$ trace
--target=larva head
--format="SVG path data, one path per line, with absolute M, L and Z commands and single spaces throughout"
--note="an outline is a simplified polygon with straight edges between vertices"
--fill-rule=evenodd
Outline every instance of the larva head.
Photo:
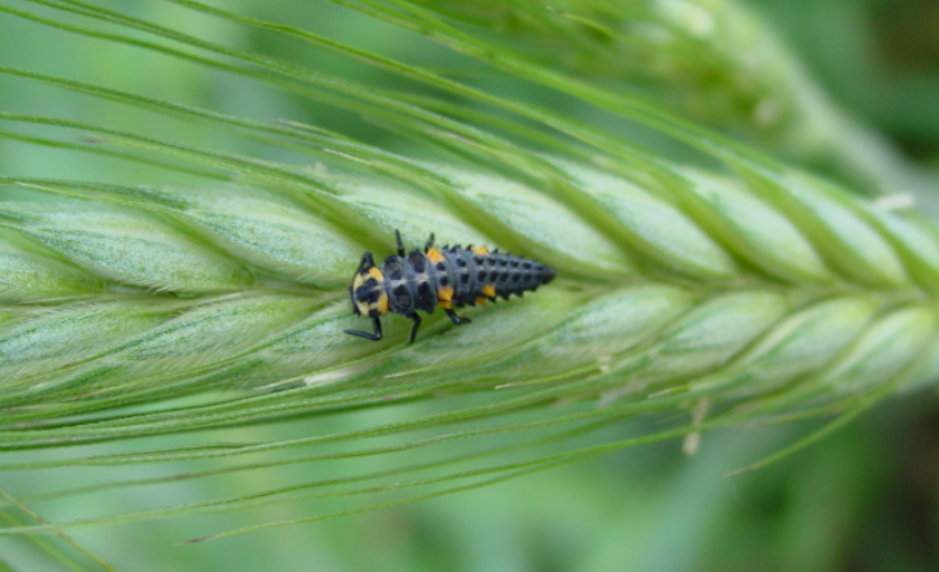
M 367 252 L 363 255 L 360 265 L 353 278 L 352 284 L 348 289 L 355 314 L 374 317 L 382 315 L 388 311 L 388 297 L 383 287 L 384 276 L 381 271 L 375 264 L 371 253 Z

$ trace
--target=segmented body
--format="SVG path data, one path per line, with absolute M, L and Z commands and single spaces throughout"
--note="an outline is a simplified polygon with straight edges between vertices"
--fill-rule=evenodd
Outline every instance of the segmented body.
M 423 250 L 415 250 L 406 255 L 399 238 L 398 254 L 389 256 L 378 268 L 369 253 L 365 253 L 349 292 L 357 314 L 371 316 L 375 322 L 375 332 L 348 331 L 354 335 L 374 339 L 381 339 L 380 316 L 388 312 L 401 314 L 415 321 L 412 340 L 420 323 L 417 311 L 432 313 L 439 305 L 457 325 L 468 320 L 454 314 L 454 308 L 479 305 L 500 298 L 507 299 L 514 294 L 520 295 L 550 282 L 556 276 L 552 269 L 536 261 L 482 247 L 447 246 L 435 249 L 432 236 Z
M 408 315 L 413 309 L 431 313 L 437 305 L 445 309 L 479 305 L 500 297 L 507 299 L 512 295 L 534 290 L 553 279 L 553 271 L 540 263 L 506 253 L 490 252 L 485 247 L 465 248 L 454 246 L 440 249 L 430 248 L 423 252 L 413 251 L 405 260 L 395 256 L 387 258 L 382 266 L 387 291 L 390 297 L 389 307 L 392 312 Z

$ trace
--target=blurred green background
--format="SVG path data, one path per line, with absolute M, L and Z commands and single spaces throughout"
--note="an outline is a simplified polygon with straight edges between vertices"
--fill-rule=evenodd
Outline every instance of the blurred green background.
M 759 471 L 729 478 L 721 476 L 778 449 L 812 427 L 799 425 L 776 430 L 743 428 L 705 435 L 698 455 L 686 456 L 676 443 L 628 451 L 597 461 L 455 496 L 319 524 L 280 529 L 204 545 L 179 545 L 178 539 L 237 524 L 296 517 L 324 511 L 315 501 L 273 505 L 236 515 L 214 515 L 75 531 L 75 539 L 123 570 L 429 570 L 484 571 L 740 570 L 897 571 L 939 569 L 939 410 L 932 392 L 896 398 L 824 442 Z M 927 170 L 939 168 L 939 4 L 935 0 L 752 0 L 753 4 L 842 108 L 895 143 L 908 158 Z M 414 143 L 351 114 L 313 105 L 297 97 L 150 53 L 125 49 L 56 32 L 0 14 L 0 63 L 238 114 L 271 119 L 292 118 L 332 128 L 387 148 L 408 150 Z M 528 90 L 524 97 L 537 101 L 551 97 L 527 85 L 508 85 L 472 61 L 432 47 L 426 40 L 326 3 L 233 0 L 224 4 L 240 12 L 293 23 L 374 51 L 417 62 L 493 90 Z M 198 126 L 88 98 L 16 78 L 1 77 L 0 108 L 10 111 L 52 113 L 263 156 L 271 149 Z M 161 21 L 212 40 L 308 64 L 360 83 L 420 91 L 379 71 L 314 51 L 298 51 L 295 43 L 186 12 L 165 4 L 141 0 L 113 2 L 114 7 Z M 111 504 L 114 511 L 248 492 L 281 481 L 331 474 L 317 465 L 300 465 L 265 473 L 248 472 L 170 486 L 136 488 L 108 496 L 82 496 L 35 509 L 48 518 L 76 518 Z M 0 139 L 0 173 L 121 181 L 192 183 L 181 174 L 106 157 L 50 149 Z M 56 570 L 39 545 L 26 540 L 0 537 L 0 570 Z M 4 476 L 3 487 L 13 492 L 81 485 L 92 477 L 75 469 L 47 472 L 48 483 L 25 482 L 16 475 Z M 218 438 L 246 440 L 304 435 L 304 421 L 270 427 L 237 429 Z M 592 112 L 565 100 L 543 101 L 561 113 L 589 120 Z M 152 468 L 142 467 L 116 472 L 115 479 L 148 475 Z M 368 414 L 407 418 L 408 408 Z M 186 436 L 153 443 L 162 447 L 186 444 Z M 334 420 L 338 427 L 355 426 L 356 418 Z M 120 445 L 101 445 L 100 451 L 118 450 Z M 52 136 L 36 128 L 33 137 Z

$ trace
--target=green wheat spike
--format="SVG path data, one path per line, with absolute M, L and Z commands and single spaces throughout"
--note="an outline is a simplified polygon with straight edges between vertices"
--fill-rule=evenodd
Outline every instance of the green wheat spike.
M 419 152 L 405 152 L 297 121 L 274 121 L 241 117 L 32 70 L 0 68 L 10 80 L 80 93 L 120 110 L 144 111 L 245 138 L 271 152 L 260 156 L 109 124 L 106 117 L 73 118 L 49 112 L 0 112 L 0 137 L 46 152 L 81 149 L 75 135 L 94 136 L 97 153 L 197 178 L 189 184 L 5 175 L 0 191 L 0 472 L 202 462 L 199 470 L 36 493 L 46 500 L 282 467 L 371 457 L 389 465 L 383 470 L 222 498 L 172 504 L 157 509 L 75 518 L 60 527 L 111 524 L 249 508 L 273 498 L 289 501 L 332 486 L 321 498 L 367 498 L 362 506 L 285 522 L 305 522 L 467 490 L 629 447 L 750 421 L 855 412 L 884 396 L 928 384 L 939 370 L 935 296 L 939 285 L 939 230 L 919 213 L 891 211 L 848 184 L 841 187 L 679 118 L 661 106 L 595 82 L 572 82 L 569 61 L 554 69 L 533 52 L 520 51 L 460 27 L 471 15 L 443 3 L 357 2 L 362 13 L 421 33 L 514 79 L 529 81 L 614 117 L 632 121 L 697 150 L 694 167 L 587 122 L 559 116 L 529 101 L 488 92 L 418 66 L 301 31 L 184 0 L 174 4 L 320 47 L 486 107 L 347 81 L 317 68 L 216 43 L 88 1 L 38 0 L 0 12 L 100 45 L 166 56 L 367 118 L 399 137 L 416 140 Z M 387 319 L 385 340 L 373 344 L 342 333 L 359 326 L 345 291 L 363 250 L 391 254 L 396 230 L 415 248 L 433 231 L 440 242 L 496 246 L 551 264 L 559 279 L 524 299 L 469 310 L 473 323 L 456 329 L 436 312 L 418 342 L 407 346 L 404 320 Z M 703 2 L 681 2 L 683 13 L 651 0 L 619 17 L 667 30 L 666 51 L 643 72 L 672 83 Z M 583 25 L 591 29 L 590 55 L 623 40 L 597 23 L 617 6 L 591 2 L 600 12 L 571 10 L 557 40 L 582 42 Z M 640 435 L 597 443 L 600 429 L 652 418 L 668 426 L 635 425 Z M 287 438 L 252 429 L 300 419 L 308 432 Z M 789 100 L 796 130 L 821 111 Z M 0 535 L 57 531 L 59 523 L 0 528 Z M 697 102 L 737 95 L 734 85 L 719 84 Z M 743 62 L 717 59 L 723 73 L 736 74 Z M 710 416 L 692 423 L 690 411 L 708 403 Z M 594 74 L 610 73 L 612 61 L 598 61 Z M 411 455 L 427 451 L 437 460 L 420 463 Z M 331 426 L 336 418 L 359 420 L 361 425 Z M 762 77 L 758 87 L 778 85 L 778 77 Z M 440 451 L 457 442 L 471 452 Z M 530 7 L 533 19 L 557 17 Z

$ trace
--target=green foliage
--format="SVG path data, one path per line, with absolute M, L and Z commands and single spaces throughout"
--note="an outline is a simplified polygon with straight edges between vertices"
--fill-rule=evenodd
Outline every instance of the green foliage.
M 10 172 L 0 182 L 0 449 L 0 471 L 19 473 L 83 467 L 100 475 L 138 465 L 194 464 L 186 470 L 27 494 L 26 502 L 51 500 L 298 465 L 376 458 L 381 467 L 297 483 L 255 486 L 253 492 L 2 528 L 1 536 L 232 511 L 311 498 L 340 501 L 332 511 L 238 526 L 205 539 L 353 514 L 477 488 L 648 443 L 679 438 L 713 428 L 831 414 L 855 415 L 898 387 L 926 383 L 937 374 L 935 299 L 939 275 L 939 235 L 932 224 L 719 136 L 637 96 L 548 65 L 541 52 L 520 52 L 420 2 L 354 3 L 361 14 L 410 30 L 495 70 L 507 82 L 528 82 L 605 115 L 580 121 L 529 98 L 446 77 L 430 66 L 353 46 L 306 30 L 185 0 L 170 1 L 180 13 L 318 48 L 395 77 L 406 89 L 356 82 L 323 66 L 253 52 L 93 2 L 36 0 L 0 12 L 104 47 L 186 62 L 199 70 L 372 122 L 395 142 L 358 140 L 353 131 L 239 115 L 16 66 L 0 67 L 10 81 L 78 94 L 116 113 L 151 114 L 181 130 L 26 110 L 0 113 L 0 135 L 52 155 L 55 150 L 83 151 L 95 177 Z M 386 340 L 373 345 L 341 332 L 357 325 L 344 291 L 362 250 L 390 251 L 395 228 L 414 246 L 435 231 L 440 242 L 493 244 L 554 265 L 558 282 L 523 300 L 469 311 L 473 325 L 456 329 L 435 315 L 414 345 L 404 345 L 404 320 L 387 320 Z M 603 54 L 611 37 L 582 16 L 561 12 L 575 23 L 577 44 Z M 238 431 L 302 419 L 303 435 L 284 437 Z M 721 82 L 698 101 L 706 109 L 715 97 L 752 100 L 735 82 Z M 666 14 L 648 2 L 629 16 L 639 28 L 657 29 Z M 658 143 L 644 150 L 641 137 L 606 125 L 623 121 L 642 127 Z M 661 56 L 692 63 L 687 44 L 668 43 Z M 104 176 L 102 157 L 134 169 L 121 177 Z M 226 145 L 206 144 L 194 127 L 223 134 Z M 733 53 L 712 37 L 697 37 L 694 44 Z M 739 62 L 719 62 L 728 78 L 740 76 Z M 770 75 L 756 78 L 767 92 L 784 82 Z M 630 69 L 595 70 L 595 74 L 632 74 Z M 632 434 L 604 434 L 612 427 L 630 427 Z M 691 418 L 704 403 L 711 409 L 705 418 Z
M 639 93 L 669 102 L 670 106 L 701 122 L 736 133 L 755 143 L 849 181 L 856 191 L 877 194 L 894 193 L 898 187 L 927 199 L 931 182 L 923 179 L 889 142 L 842 110 L 751 8 L 750 3 L 737 0 L 643 0 L 615 3 L 569 0 L 534 6 L 526 2 L 467 2 L 436 0 L 425 3 L 432 9 L 474 27 L 477 31 L 498 30 L 501 34 L 484 37 L 504 49 L 517 50 L 548 67 L 559 66 L 580 80 L 628 93 Z M 832 2 L 814 3 L 784 3 L 782 12 L 812 14 L 807 19 L 852 17 L 859 2 L 844 2 L 832 11 Z M 851 86 L 857 92 L 869 91 L 873 77 Z M 857 46 L 837 45 L 834 50 L 848 52 Z M 895 95 L 879 99 L 895 102 Z M 930 113 L 917 110 L 917 118 Z

